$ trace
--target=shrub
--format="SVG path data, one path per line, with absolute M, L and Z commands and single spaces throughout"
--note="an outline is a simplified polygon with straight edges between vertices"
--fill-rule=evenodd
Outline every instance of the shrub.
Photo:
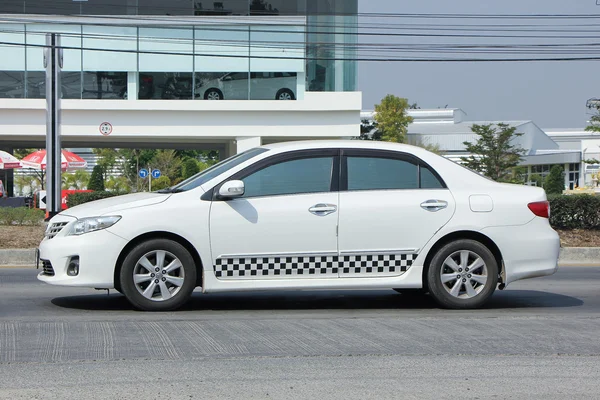
M 118 192 L 96 191 L 94 192 L 89 192 L 75 193 L 68 195 L 67 199 L 67 203 L 68 207 L 72 207 L 89 202 L 106 198 L 114 197 L 123 194 Z
M 584 194 L 576 195 L 549 195 L 548 199 L 550 203 L 550 223 L 554 228 L 563 229 L 600 229 L 600 196 Z
M 564 177 L 564 168 L 559 165 L 554 165 L 550 170 L 549 174 L 545 180 L 543 187 L 547 194 L 562 194 L 565 188 Z
M 45 215 L 43 211 L 38 209 L 30 209 L 26 207 L 19 207 L 15 208 L 5 207 L 0 207 L 0 225 L 39 225 L 43 220 Z
M 103 168 L 99 165 L 94 166 L 87 188 L 90 190 L 99 191 L 104 191 L 105 189 L 104 183 Z
M 160 190 L 165 189 L 171 186 L 171 181 L 169 177 L 167 176 L 162 176 L 160 177 L 152 180 L 152 190 L 157 191 L 155 190 Z

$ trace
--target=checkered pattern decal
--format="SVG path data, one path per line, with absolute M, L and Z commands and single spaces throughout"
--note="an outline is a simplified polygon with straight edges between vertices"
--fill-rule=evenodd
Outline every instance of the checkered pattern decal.
M 370 255 L 328 256 L 304 256 L 229 258 L 218 258 L 214 267 L 216 278 L 221 279 L 232 279 L 299 278 L 321 278 L 361 276 L 390 276 L 401 275 L 409 269 L 418 254 L 374 254 Z

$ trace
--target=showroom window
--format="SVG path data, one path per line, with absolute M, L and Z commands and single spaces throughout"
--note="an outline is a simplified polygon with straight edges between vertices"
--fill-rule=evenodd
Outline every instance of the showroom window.
M 95 72 L 87 71 L 83 73 L 83 99 L 127 99 L 127 72 L 97 71 Z
M 0 71 L 0 98 L 23 98 L 25 93 L 25 83 L 24 72 L 12 71 Z
M 157 72 L 140 72 L 139 77 L 138 99 L 152 99 L 175 100 L 188 100 L 193 98 L 193 74 L 177 72 L 173 73 Z
M 266 167 L 242 179 L 245 185 L 245 198 L 252 197 L 297 194 L 307 193 L 330 192 L 331 186 L 334 157 L 315 157 L 286 161 Z
M 293 72 L 251 72 L 250 89 L 250 100 L 295 100 L 296 98 L 297 74 Z
M 348 190 L 373 190 L 396 189 L 415 189 L 419 188 L 418 173 L 418 164 L 409 161 L 397 159 L 369 157 L 347 157 L 348 183 Z
M 81 72 L 61 72 L 61 86 L 62 90 L 61 94 L 63 99 L 81 99 Z M 45 72 L 27 72 L 26 77 L 26 98 L 46 98 L 46 80 Z

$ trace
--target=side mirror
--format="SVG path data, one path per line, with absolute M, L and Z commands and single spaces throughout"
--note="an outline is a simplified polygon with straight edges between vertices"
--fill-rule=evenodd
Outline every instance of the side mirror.
M 237 180 L 233 180 L 225 182 L 220 188 L 218 195 L 223 198 L 235 198 L 242 197 L 245 192 L 245 186 L 243 181 Z

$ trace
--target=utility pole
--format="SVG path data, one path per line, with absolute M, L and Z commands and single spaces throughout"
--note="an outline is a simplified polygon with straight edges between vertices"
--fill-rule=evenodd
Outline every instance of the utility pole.
M 47 189 L 46 202 L 47 218 L 50 219 L 61 211 L 62 204 L 61 187 L 61 148 L 60 125 L 61 75 L 60 73 L 63 63 L 62 49 L 60 47 L 60 35 L 52 33 L 46 35 L 46 46 L 44 49 L 44 65 L 46 69 L 46 109 L 47 113 L 46 130 L 46 191 Z

